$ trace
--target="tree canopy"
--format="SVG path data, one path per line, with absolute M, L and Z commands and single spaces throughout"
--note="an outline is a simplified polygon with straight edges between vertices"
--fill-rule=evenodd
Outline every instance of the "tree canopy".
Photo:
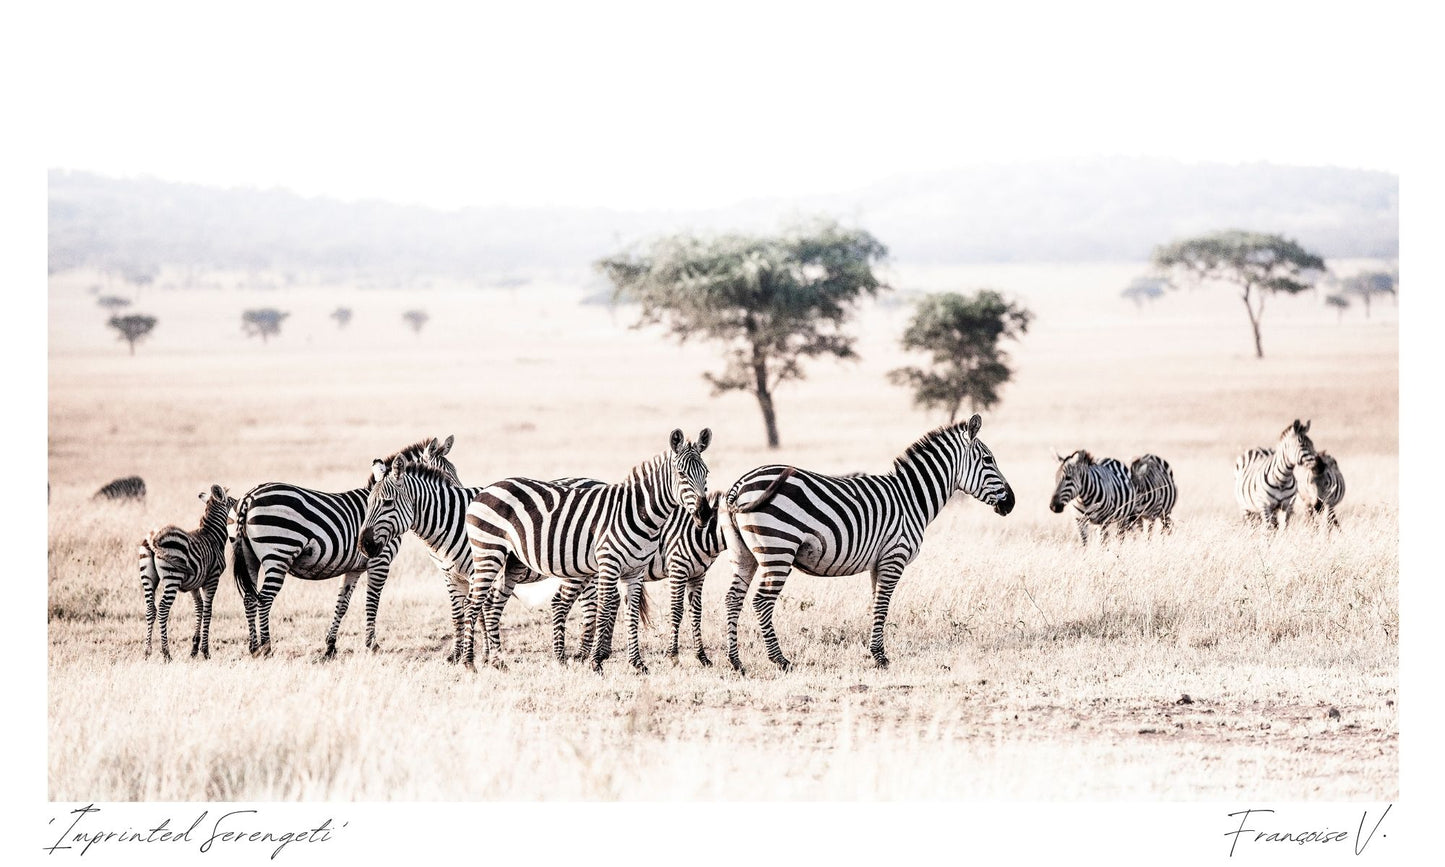
M 990 408 L 999 401 L 999 388 L 1013 377 L 1007 355 L 1000 345 L 1002 338 L 1017 340 L 1026 332 L 1033 314 L 1022 306 L 1007 301 L 995 290 L 983 289 L 970 296 L 952 292 L 929 295 L 920 301 L 900 341 L 905 349 L 931 353 L 932 368 L 904 367 L 890 372 L 889 379 L 895 384 L 912 386 L 916 404 L 927 409 L 948 409 L 950 424 L 954 421 L 963 402 L 968 400 L 973 411 Z
M 328 316 L 336 321 L 338 328 L 343 329 L 348 325 L 353 316 L 353 312 L 350 307 L 339 306 Z
M 684 234 L 661 238 L 643 253 L 626 253 L 596 262 L 597 268 L 613 283 L 615 301 L 639 303 L 641 311 L 636 327 L 660 324 L 681 343 L 696 338 L 723 344 L 723 370 L 704 374 L 715 395 L 738 389 L 755 395 L 763 416 L 768 445 L 777 448 L 779 440 L 772 394 L 782 382 L 804 379 L 803 360 L 824 356 L 855 359 L 854 338 L 843 330 L 859 299 L 887 288 L 873 272 L 873 264 L 887 256 L 886 247 L 865 230 L 841 228 L 836 222 L 821 220 L 771 236 L 734 234 L 706 237 Z
M 429 315 L 425 310 L 417 309 L 414 309 L 403 312 L 402 317 L 413 331 L 418 334 L 429 320 Z
M 124 316 L 112 316 L 108 322 L 109 326 L 120 332 L 119 339 L 125 340 L 129 346 L 130 354 L 134 356 L 135 344 L 145 338 L 153 329 L 157 323 L 157 319 L 152 316 L 141 314 L 131 314 Z
M 1251 322 L 1257 358 L 1263 358 L 1260 324 L 1266 297 L 1276 293 L 1295 294 L 1312 288 L 1317 277 L 1325 272 L 1325 263 L 1321 257 L 1305 249 L 1295 242 L 1278 235 L 1251 232 L 1235 229 L 1181 240 L 1157 247 L 1153 254 L 1153 264 L 1170 275 L 1169 286 L 1179 288 L 1172 275 L 1183 272 L 1197 282 L 1212 281 L 1231 283 L 1238 287 Z
M 1389 295 L 1393 296 L 1397 294 L 1397 275 L 1387 271 L 1366 271 L 1340 280 L 1343 294 L 1358 296 L 1363 302 L 1366 318 L 1369 318 L 1372 298 L 1377 295 Z
M 242 315 L 243 331 L 249 336 L 260 336 L 265 344 L 270 336 L 279 335 L 283 320 L 290 314 L 273 308 L 246 310 Z

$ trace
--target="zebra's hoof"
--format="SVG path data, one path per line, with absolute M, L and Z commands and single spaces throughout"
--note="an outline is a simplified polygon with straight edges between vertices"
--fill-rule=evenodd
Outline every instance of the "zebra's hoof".
M 164 662 L 168 663 L 172 661 L 172 655 L 168 652 L 163 652 L 162 657 Z
M 382 649 L 378 641 L 377 643 L 373 643 L 368 646 L 369 651 L 373 653 L 380 653 Z
M 252 652 L 252 656 L 258 658 L 267 658 L 271 656 L 273 651 L 270 642 L 265 643 L 257 646 Z
M 499 671 L 508 671 L 508 665 L 506 661 L 499 656 L 492 656 L 488 661 L 492 668 Z
M 640 675 L 645 675 L 650 673 L 648 668 L 645 664 L 639 663 L 635 663 L 633 667 L 636 673 Z
M 475 663 L 472 661 L 468 661 L 464 663 L 464 669 L 469 672 L 473 674 L 477 673 L 477 669 Z
M 784 672 L 788 672 L 792 670 L 792 663 L 788 660 L 784 658 L 775 661 L 780 671 Z
M 203 650 L 201 654 L 203 660 L 210 660 L 210 654 L 208 650 Z
M 889 667 L 890 662 L 888 658 L 881 654 L 875 654 L 874 659 L 878 668 L 885 669 Z

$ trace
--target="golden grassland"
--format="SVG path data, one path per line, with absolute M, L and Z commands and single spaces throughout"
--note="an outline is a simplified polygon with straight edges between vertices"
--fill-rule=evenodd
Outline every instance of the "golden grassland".
M 933 288 L 991 286 L 1021 297 L 1039 317 L 1013 355 L 1018 375 L 982 428 L 1020 502 L 1006 518 L 968 499 L 946 508 L 896 591 L 886 632 L 892 667 L 878 671 L 867 654 L 867 578 L 792 578 L 776 611 L 781 642 L 796 668 L 784 675 L 768 665 L 750 605 L 740 631 L 747 676 L 697 665 L 685 637 L 682 663 L 666 661 L 665 593 L 651 588 L 657 622 L 643 636 L 651 674 L 639 677 L 617 656 L 602 676 L 551 661 L 546 609 L 540 598 L 514 600 L 503 623 L 510 670 L 467 673 L 441 661 L 451 637 L 443 587 L 418 541 L 405 542 L 381 605 L 381 654 L 361 651 L 364 606 L 355 598 L 335 662 L 316 662 L 338 584 L 287 581 L 272 615 L 276 657 L 250 660 L 239 599 L 224 575 L 208 661 L 144 659 L 144 617 L 133 546 L 153 526 L 197 521 L 196 492 L 216 481 L 237 493 L 268 479 L 339 491 L 363 482 L 371 459 L 422 436 L 456 434 L 453 456 L 464 481 L 477 485 L 505 475 L 615 477 L 662 448 L 672 427 L 714 429 L 711 484 L 719 489 L 756 464 L 784 461 L 825 471 L 878 470 L 940 418 L 919 412 L 883 375 L 908 359 L 895 347 L 907 310 L 868 306 L 858 320 L 860 363 L 813 365 L 809 380 L 778 393 L 782 449 L 766 450 L 757 409 L 744 395 L 711 398 L 698 374 L 712 365 L 711 349 L 628 329 L 629 312 L 580 305 L 564 279 L 510 292 L 146 292 L 135 306 L 161 322 L 133 359 L 108 334 L 84 279 L 53 280 L 49 305 L 48 796 L 57 800 L 1143 798 L 1390 799 L 1399 793 L 1398 638 L 1399 609 L 1398 332 L 1392 306 L 1337 319 L 1310 297 L 1273 301 L 1264 321 L 1266 359 L 1256 361 L 1237 299 L 1208 289 L 1178 293 L 1139 310 L 1116 297 L 1133 266 L 1013 267 L 894 274 L 895 283 Z M 1181 493 L 1173 536 L 1080 548 L 1071 516 L 1048 512 L 1056 447 L 1127 459 L 1151 450 L 1172 463 Z M 1231 492 L 1233 456 L 1242 446 L 1267 445 L 1293 417 L 1310 418 L 1316 446 L 1337 456 L 1350 486 L 1337 534 L 1301 524 L 1272 539 L 1241 528 Z M 725 554 L 705 584 L 704 640 L 714 660 L 723 660 L 722 597 L 732 569 Z M 293 311 L 281 337 L 264 346 L 240 336 L 239 310 L 268 304 Z M 151 492 L 145 505 L 95 504 L 88 496 L 111 477 L 143 475 Z M 188 649 L 193 620 L 185 598 L 172 609 L 172 649 Z M 420 305 L 433 317 L 419 337 L 402 327 L 400 311 Z M 343 332 L 324 315 L 343 302 L 357 313 Z

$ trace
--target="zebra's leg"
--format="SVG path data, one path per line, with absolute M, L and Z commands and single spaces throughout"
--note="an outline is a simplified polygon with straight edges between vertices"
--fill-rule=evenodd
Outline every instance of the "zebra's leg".
M 552 600 L 551 607 L 553 631 L 553 645 L 554 655 L 559 663 L 566 663 L 565 644 L 566 620 L 572 606 L 581 593 L 584 598 L 584 610 L 591 605 L 592 612 L 585 617 L 591 624 L 590 628 L 584 625 L 583 644 L 589 656 L 595 639 L 596 603 L 595 587 L 586 589 L 590 579 L 578 578 L 564 578 Z
M 671 638 L 668 650 L 668 656 L 676 663 L 679 653 L 679 638 L 688 587 L 685 574 L 669 571 L 670 616 Z
M 622 599 L 621 592 L 615 592 L 609 595 L 606 603 L 598 602 L 597 606 L 600 611 L 597 622 L 605 621 L 607 625 L 605 634 L 607 639 L 605 645 L 601 641 L 602 631 L 594 625 L 594 639 L 593 652 L 603 661 L 610 659 L 612 652 L 612 639 Z
M 575 657 L 579 662 L 589 660 L 596 642 L 598 615 L 596 585 L 595 580 L 583 580 L 576 600 L 582 604 L 583 619 L 578 652 Z
M 388 546 L 381 556 L 371 559 L 367 565 L 367 599 L 366 606 L 367 620 L 365 645 L 371 652 L 380 652 L 381 648 L 376 637 L 376 625 L 381 595 L 389 573 L 391 557 L 395 552 L 395 546 Z
M 272 653 L 269 626 L 270 611 L 275 598 L 281 588 L 287 566 L 277 561 L 263 562 L 259 570 L 261 580 L 256 599 L 257 643 L 255 649 L 251 652 L 253 656 L 269 657 Z
M 196 621 L 190 656 L 194 659 L 198 654 L 200 649 L 202 628 L 204 623 L 204 604 L 202 596 L 202 591 L 199 587 L 191 592 L 194 603 Z
M 610 657 L 616 607 L 619 603 L 617 586 L 620 570 L 618 564 L 609 556 L 603 556 L 600 560 L 600 570 L 596 578 L 598 589 L 598 604 L 602 612 L 598 625 L 596 643 L 593 649 L 592 665 L 593 671 L 601 672 L 603 662 Z
M 1087 547 L 1087 530 L 1088 522 L 1086 518 L 1079 516 L 1076 520 L 1077 527 L 1081 541 L 1081 545 Z
M 488 607 L 486 617 L 486 641 L 487 659 L 496 667 L 504 670 L 508 667 L 501 653 L 500 634 L 500 619 L 519 579 L 527 575 L 528 570 L 514 561 L 510 561 L 494 581 L 492 590 L 488 597 Z
M 145 648 L 145 656 L 150 657 L 152 650 L 152 641 L 157 614 L 156 599 L 156 589 L 159 582 L 159 578 L 150 549 L 145 545 L 141 545 L 139 551 L 139 564 L 141 576 L 141 582 L 146 604 L 146 620 L 147 626 Z
M 200 650 L 202 658 L 208 660 L 210 656 L 209 638 L 213 612 L 214 599 L 217 591 L 218 581 L 212 581 L 201 588 L 200 593 L 201 620 L 200 629 Z
M 178 591 L 179 582 L 168 575 L 162 575 L 160 596 L 157 605 L 157 618 L 159 626 L 160 640 L 162 657 L 167 661 L 171 661 L 168 638 L 168 621 L 170 610 Z
M 730 664 L 739 674 L 744 672 L 739 655 L 737 638 L 739 618 L 748 589 L 758 569 L 758 561 L 744 541 L 736 547 L 735 558 L 736 565 L 734 579 L 727 592 L 725 601 L 727 653 Z
M 627 585 L 628 631 L 628 658 L 634 669 L 639 673 L 649 673 L 642 658 L 640 650 L 640 628 L 641 608 L 644 601 L 643 596 L 645 592 L 643 577 L 641 573 L 629 577 Z
M 349 607 L 349 602 L 353 591 L 362 573 L 361 571 L 344 573 L 341 587 L 338 594 L 333 620 L 327 633 L 325 647 L 322 653 L 322 658 L 329 659 L 335 656 L 340 626 Z
M 903 565 L 892 560 L 878 565 L 873 571 L 875 589 L 873 603 L 873 620 L 870 641 L 870 650 L 878 667 L 885 668 L 890 664 L 884 650 L 884 628 L 892 593 L 903 572 Z
M 704 666 L 708 668 L 712 664 L 704 649 L 702 637 L 702 602 L 703 576 L 700 575 L 689 580 L 687 586 L 689 602 L 691 607 L 692 621 L 692 631 L 696 649 L 697 660 Z
M 469 576 L 461 572 L 453 571 L 447 574 L 447 588 L 454 630 L 454 647 L 444 660 L 450 664 L 459 661 L 463 635 L 469 583 Z
M 458 651 L 458 659 L 470 671 L 475 672 L 475 633 L 479 620 L 490 620 L 493 615 L 487 601 L 493 582 L 497 580 L 505 565 L 505 553 L 492 548 L 479 548 L 474 544 L 473 551 L 474 559 L 473 570 L 469 585 L 462 644 Z
M 770 552 L 766 560 L 760 561 L 762 577 L 752 604 L 758 617 L 769 659 L 783 671 L 790 671 L 791 663 L 781 652 L 772 617 L 776 602 L 790 572 L 795 550 L 786 550 L 776 554 Z

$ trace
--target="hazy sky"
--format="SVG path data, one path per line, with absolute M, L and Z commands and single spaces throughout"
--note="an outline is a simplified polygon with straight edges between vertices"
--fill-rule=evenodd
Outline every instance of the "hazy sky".
M 45 64 L 36 76 L 45 93 L 44 152 L 48 166 L 224 185 L 282 186 L 304 193 L 438 205 L 593 205 L 619 208 L 716 206 L 746 198 L 848 190 L 899 173 L 985 163 L 1097 155 L 1155 155 L 1194 161 L 1262 161 L 1400 170 L 1400 136 L 1383 132 L 1404 104 L 1397 87 L 1406 71 L 1395 41 L 1406 22 L 1387 5 L 1372 6 L 1368 18 L 1315 4 L 1230 3 L 910 4 L 593 3 L 319 4 L 249 4 L 59 3 L 44 7 Z

